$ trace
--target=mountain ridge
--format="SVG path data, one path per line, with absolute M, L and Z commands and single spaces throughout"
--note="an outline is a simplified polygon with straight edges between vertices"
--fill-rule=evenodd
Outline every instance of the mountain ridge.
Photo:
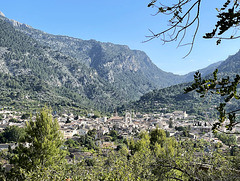
M 4 74 L 2 77 L 2 86 L 5 90 L 5 93 L 1 95 L 3 100 L 6 97 L 15 97 L 10 95 L 14 94 L 22 93 L 22 100 L 26 97 L 34 97 L 36 102 L 39 95 L 44 103 L 42 99 L 51 100 L 50 96 L 57 97 L 63 97 L 65 101 L 67 97 L 66 104 L 77 102 L 78 106 L 94 105 L 98 106 L 102 104 L 108 107 L 117 102 L 126 101 L 123 96 L 108 83 L 100 78 L 97 74 L 96 71 L 78 62 L 73 58 L 52 50 L 45 46 L 40 45 L 37 41 L 26 35 L 16 30 L 9 24 L 4 21 L 0 20 L 0 35 L 1 55 L 0 59 L 1 65 L 0 71 Z M 49 94 L 48 97 L 42 97 L 41 94 Z M 65 105 L 64 101 L 56 100 L 56 102 L 61 102 Z M 26 83 L 22 85 L 21 81 Z M 12 98 L 9 102 L 14 101 Z
M 16 76 L 18 80 L 14 80 L 13 77 L 9 77 L 13 83 L 20 84 L 23 79 L 27 80 L 26 84 L 27 89 L 31 89 L 29 84 L 34 84 L 33 90 L 38 90 L 48 94 L 54 97 L 61 97 L 60 101 L 56 100 L 55 105 L 65 104 L 69 105 L 73 104 L 79 106 L 92 106 L 98 109 L 113 110 L 117 105 L 124 104 L 128 101 L 132 101 L 137 100 L 148 92 L 158 89 L 193 80 L 193 72 L 182 76 L 167 72 L 160 69 L 152 62 L 145 52 L 138 50 L 132 50 L 126 45 L 118 45 L 111 43 L 104 43 L 94 40 L 84 40 L 62 35 L 52 35 L 39 30 L 35 29 L 28 25 L 0 16 L 1 23 L 6 29 L 2 28 L 2 42 L 0 48 L 0 54 L 1 58 L 0 71 L 11 76 Z M 206 75 L 223 63 L 218 62 L 200 70 Z M 39 82 L 40 86 L 28 80 L 31 75 L 32 79 Z M 10 87 L 14 94 L 18 94 L 18 92 Z M 4 84 L 6 91 L 10 86 Z M 37 101 L 37 91 L 34 95 Z M 32 94 L 25 91 L 23 94 Z M 47 101 L 51 99 L 46 97 Z M 6 93 L 7 97 L 11 96 Z M 43 95 L 40 99 L 44 99 Z
M 102 42 L 92 39 L 88 40 L 84 40 L 79 38 L 72 37 L 67 35 L 56 35 L 47 33 L 41 30 L 36 29 L 29 25 L 24 23 L 21 23 L 15 20 L 11 19 L 9 19 L 0 11 L 3 14 L 1 15 L 0 13 L 0 17 L 6 21 L 10 23 L 14 26 L 19 30 L 33 37 L 38 40 L 41 38 L 37 37 L 40 35 L 40 37 L 45 35 L 49 35 L 53 37 L 57 37 L 60 39 L 67 39 L 75 41 L 82 41 L 97 42 L 105 44 L 109 44 L 126 47 L 128 49 L 132 51 L 140 51 L 146 54 L 146 53 L 140 50 L 132 49 L 131 49 L 126 45 L 117 44 L 109 42 Z M 158 67 L 160 70 L 166 73 L 169 73 L 176 76 L 179 76 L 187 80 L 184 80 L 184 82 L 189 81 L 189 80 L 185 78 L 189 76 L 188 75 L 200 70 L 201 71 L 215 64 L 217 64 L 223 61 L 221 61 L 211 64 L 204 68 L 195 70 L 192 71 L 183 75 L 179 75 L 174 73 L 165 71 Z M 33 32 L 36 33 L 37 31 L 39 35 L 33 35 Z M 151 62 L 151 63 L 153 62 L 149 59 Z M 43 42 L 42 39 L 41 42 Z M 66 53 L 66 52 L 67 51 L 63 52 Z M 32 29 L 33 31 L 31 31 Z M 27 28 L 29 29 L 26 29 Z
M 136 101 L 133 101 L 118 108 L 118 111 L 121 112 L 127 110 L 133 110 L 143 112 L 160 112 L 163 110 L 169 112 L 176 110 L 182 110 L 186 111 L 191 114 L 206 116 L 203 114 L 211 112 L 212 116 L 216 115 L 216 112 L 212 111 L 219 105 L 219 102 L 223 102 L 223 98 L 219 95 L 211 96 L 207 96 L 203 99 L 200 98 L 200 95 L 193 91 L 184 95 L 184 89 L 192 84 L 192 82 L 170 86 L 166 88 L 161 89 L 157 89 L 147 93 L 140 97 L 140 99 Z M 212 73 L 215 69 L 219 69 L 217 74 L 218 78 L 224 78 L 229 77 L 233 80 L 236 74 L 240 75 L 240 49 L 236 54 L 229 56 L 225 61 L 221 61 L 213 64 L 199 71 L 203 71 L 202 77 L 207 79 L 213 77 Z M 227 103 L 228 110 L 235 110 L 235 108 L 240 106 L 240 101 L 235 100 L 228 104 Z M 193 80 L 193 73 L 190 73 L 186 76 L 192 76 Z M 211 74 L 207 73 L 211 70 Z
M 37 30 L 27 25 L 20 23 L 15 23 L 15 21 L 3 17 L 1 18 L 13 25 L 18 30 L 37 40 L 42 44 L 62 53 L 74 58 L 93 69 L 106 81 L 110 82 L 115 87 L 119 90 L 123 91 L 129 90 L 128 98 L 132 99 L 136 99 L 143 94 L 153 89 L 165 87 L 180 83 L 184 81 L 181 76 L 166 72 L 160 69 L 154 64 L 152 62 L 145 52 L 138 50 L 131 50 L 127 45 L 118 45 L 111 43 L 104 43 L 94 40 L 84 40 L 61 35 L 52 35 L 39 30 Z

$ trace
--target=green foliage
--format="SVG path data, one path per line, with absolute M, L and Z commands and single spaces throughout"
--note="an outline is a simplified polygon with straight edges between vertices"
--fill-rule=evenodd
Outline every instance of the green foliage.
M 176 125 L 175 128 L 177 131 L 184 131 L 188 128 L 181 126 L 177 127 Z
M 69 178 L 72 180 L 86 181 L 87 180 L 102 180 L 106 181 L 119 180 L 133 181 L 137 180 L 146 181 L 150 180 L 154 181 L 161 180 L 234 180 L 238 177 L 238 172 L 233 170 L 238 168 L 240 166 L 230 158 L 227 159 L 221 152 L 213 151 L 210 153 L 204 151 L 206 147 L 211 147 L 210 143 L 203 140 L 188 140 L 177 142 L 173 137 L 166 137 L 165 131 L 157 128 L 149 132 L 141 132 L 139 139 L 132 139 L 127 141 L 127 145 L 123 145 L 116 151 L 109 151 L 106 156 L 100 154 L 81 160 L 76 163 L 70 164 L 47 165 L 36 165 L 29 170 L 21 169 L 14 173 L 11 173 L 13 177 L 8 177 L 12 180 L 16 180 L 16 175 L 22 175 L 25 180 L 65 180 Z M 234 157 L 238 159 L 238 150 L 233 151 L 234 153 Z M 69 143 L 74 142 L 69 140 Z
M 9 122 L 17 123 L 21 123 L 22 122 L 14 118 L 10 118 L 12 119 L 9 119 Z
M 68 118 L 70 117 L 67 117 L 67 121 L 64 123 L 71 123 L 70 119 Z
M 41 105 L 50 104 L 54 108 L 58 108 L 60 104 L 65 108 L 72 107 L 81 109 L 86 108 L 88 109 L 93 108 L 107 112 L 108 111 L 113 109 L 113 105 L 118 104 L 126 100 L 115 88 L 97 74 L 96 71 L 78 61 L 82 59 L 77 59 L 68 55 L 64 55 L 58 51 L 52 50 L 48 47 L 43 45 L 31 37 L 16 29 L 18 28 L 11 25 L 6 18 L 0 17 L 0 33 L 1 55 L 4 66 L 0 74 L 0 84 L 1 88 L 0 103 L 6 105 L 10 106 L 10 105 L 21 109 L 31 107 L 37 108 L 39 104 Z
M 117 131 L 116 130 L 112 130 L 109 132 L 109 136 L 110 136 L 112 141 L 114 141 L 118 139 L 118 135 L 119 136 Z
M 239 2 L 235 1 L 232 5 L 231 0 L 226 0 L 226 1 L 223 6 L 220 10 L 217 9 L 219 13 L 217 16 L 219 20 L 217 22 L 215 26 L 215 27 L 211 33 L 205 33 L 207 34 L 203 37 L 206 38 L 213 38 L 216 34 L 217 32 L 217 35 L 221 35 L 223 34 L 231 28 L 239 25 L 240 20 L 239 7 Z M 221 41 L 221 38 L 219 38 L 217 42 L 218 45 Z M 233 34 L 229 39 L 233 39 L 234 38 Z
M 28 119 L 30 116 L 30 114 L 28 113 L 24 114 L 21 116 L 21 119 Z
M 87 148 L 87 150 L 93 150 L 91 149 L 95 150 L 98 150 L 98 148 L 95 143 L 95 134 L 91 135 L 91 136 L 87 134 L 84 136 L 80 136 L 77 140 L 78 144 L 82 146 L 83 147 Z
M 10 126 L 6 128 L 3 130 L 5 131 L 0 134 L 0 142 L 2 143 L 17 142 L 24 138 L 25 134 L 25 132 L 24 128 L 21 128 L 17 126 Z
M 71 148 L 76 147 L 80 146 L 78 145 L 80 144 L 76 141 L 72 139 L 68 139 L 65 141 L 65 145 L 66 145 Z
M 164 130 L 160 129 L 157 128 L 157 129 L 152 130 L 150 133 L 150 143 L 151 145 L 155 145 L 156 143 L 162 146 L 163 146 L 163 144 L 166 140 L 166 134 Z
M 147 113 L 167 113 L 180 110 L 187 111 L 187 113 L 191 115 L 195 115 L 201 119 L 201 117 L 205 117 L 205 112 L 209 112 L 209 115 L 207 115 L 211 118 L 216 116 L 216 111 L 212 111 L 210 112 L 208 111 L 212 108 L 218 103 L 220 99 L 219 97 L 213 98 L 211 99 L 211 103 L 207 100 L 203 100 L 199 97 L 197 93 L 193 92 L 192 92 L 188 94 L 184 94 L 184 88 L 186 88 L 186 86 L 190 85 L 190 83 L 186 84 L 186 83 L 182 84 L 181 84 L 162 89 L 152 91 L 147 93 L 142 96 L 141 96 L 139 100 L 133 102 L 129 102 L 129 103 L 119 107 L 118 112 L 122 112 L 126 110 L 135 110 L 136 112 Z
M 218 122 L 214 123 L 212 128 L 213 130 L 217 130 L 223 127 L 227 128 L 227 130 L 232 131 L 233 127 L 238 123 L 236 119 L 236 112 L 240 110 L 235 110 L 227 111 L 226 109 L 227 105 L 230 101 L 230 100 L 234 99 L 238 100 L 240 97 L 237 92 L 238 90 L 237 88 L 240 81 L 240 76 L 237 74 L 233 80 L 232 80 L 228 77 L 220 79 L 217 76 L 218 69 L 216 69 L 213 73 L 213 78 L 205 79 L 202 78 L 200 73 L 196 72 L 194 76 L 194 83 L 190 86 L 184 89 L 186 93 L 193 91 L 196 91 L 202 98 L 206 96 L 208 93 L 214 95 L 220 95 L 223 99 L 224 97 L 224 102 L 220 102 L 216 109 L 218 110 L 219 116 Z M 228 118 L 229 122 L 227 124 L 226 121 Z
M 87 133 L 87 135 L 93 138 L 94 140 L 97 133 L 97 130 L 95 129 L 91 129 L 93 130 L 89 130 Z
M 237 145 L 237 143 L 236 136 L 234 135 L 230 135 L 222 133 L 214 133 L 214 136 L 218 138 L 220 140 L 226 145 L 228 146 Z
M 59 166 L 65 162 L 65 155 L 66 155 L 65 151 L 61 150 L 61 146 L 63 145 L 63 138 L 61 133 L 59 130 L 59 126 L 57 120 L 53 120 L 51 115 L 52 111 L 46 107 L 39 112 L 36 117 L 36 121 L 32 120 L 27 122 L 25 130 L 26 134 L 22 143 L 19 143 L 15 150 L 16 154 L 11 158 L 10 162 L 15 165 L 11 172 L 13 177 L 17 177 L 12 173 L 21 173 L 24 169 L 26 172 L 37 169 L 40 167 L 46 167 L 46 168 L 50 167 Z M 19 179 L 23 179 L 24 175 L 19 174 Z
M 173 128 L 173 120 L 171 118 L 169 121 L 169 128 Z

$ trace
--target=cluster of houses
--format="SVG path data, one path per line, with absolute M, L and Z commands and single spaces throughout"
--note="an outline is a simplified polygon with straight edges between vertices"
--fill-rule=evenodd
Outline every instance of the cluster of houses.
M 105 117 L 97 118 L 92 118 L 95 116 L 83 117 L 75 116 L 72 114 L 55 115 L 54 117 L 59 121 L 60 129 L 63 133 L 65 139 L 73 138 L 75 136 L 82 136 L 86 135 L 89 130 L 95 129 L 97 132 L 96 136 L 96 140 L 100 140 L 108 133 L 112 130 L 116 130 L 118 134 L 126 138 L 132 137 L 136 135 L 142 131 L 148 131 L 157 127 L 166 130 L 170 133 L 170 136 L 180 137 L 182 133 L 174 128 L 178 127 L 187 127 L 189 131 L 189 137 L 196 139 L 204 139 L 208 141 L 221 142 L 221 141 L 213 137 L 211 130 L 212 126 L 209 122 L 200 121 L 196 120 L 194 116 L 190 116 L 184 111 L 175 111 L 171 113 L 148 114 L 134 113 L 126 112 L 124 116 L 120 116 L 116 113 L 109 118 Z M 14 125 L 22 127 L 26 126 L 25 125 L 25 120 L 20 119 L 22 114 L 18 112 L 2 110 L 0 113 L 1 117 L 0 124 L 0 132 L 4 130 L 8 126 Z M 21 120 L 21 122 L 11 122 L 11 120 Z M 240 132 L 240 127 L 236 127 L 235 129 Z M 240 138 L 237 138 L 239 142 L 240 142 Z

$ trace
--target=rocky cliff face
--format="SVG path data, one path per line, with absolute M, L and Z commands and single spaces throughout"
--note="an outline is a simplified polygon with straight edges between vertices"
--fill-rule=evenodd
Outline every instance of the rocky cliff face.
M 25 96 L 30 97 L 36 101 L 52 103 L 56 105 L 61 104 L 65 105 L 69 103 L 79 106 L 95 106 L 100 109 L 105 108 L 114 107 L 114 104 L 120 104 L 127 101 L 127 94 L 121 93 L 110 84 L 98 75 L 97 71 L 82 63 L 75 58 L 67 55 L 43 45 L 36 40 L 17 30 L 7 22 L 0 19 L 0 86 L 2 90 L 0 97 L 0 102 L 7 97 L 12 95 L 16 95 L 20 93 Z
M 110 43 L 104 43 L 93 40 L 85 40 L 64 36 L 59 36 L 48 34 L 39 30 L 34 29 L 24 24 L 18 24 L 11 20 L 5 20 L 10 23 L 18 30 L 39 41 L 42 45 L 47 46 L 56 51 L 58 51 L 66 55 L 74 58 L 81 63 L 82 63 L 95 70 L 96 70 L 97 74 L 110 83 L 117 89 L 125 93 L 126 96 L 131 99 L 136 99 L 144 93 L 157 88 L 161 88 L 180 83 L 185 81 L 184 77 L 170 73 L 164 72 L 155 65 L 152 62 L 144 52 L 136 50 L 131 50 L 127 45 L 118 45 Z
M 116 99 L 116 102 L 121 101 L 119 103 L 129 100 L 135 100 L 145 93 L 152 90 L 165 87 L 187 81 L 193 77 L 188 76 L 181 76 L 163 71 L 153 64 L 149 58 L 144 52 L 137 50 L 131 50 L 127 45 L 118 45 L 111 43 L 104 43 L 94 40 L 83 40 L 66 36 L 52 35 L 23 24 L 0 15 L 1 21 L 8 24 L 9 34 L 2 35 L 4 40 L 5 45 L 1 47 L 0 52 L 5 56 L 1 62 L 0 69 L 2 72 L 9 73 L 15 76 L 24 75 L 35 75 L 42 79 L 51 86 L 61 86 L 75 90 L 80 95 L 96 102 L 104 102 Z M 5 27 L 3 32 L 7 32 Z M 25 40 L 29 40 L 28 44 Z
M 213 96 L 205 97 L 205 99 L 200 98 L 200 95 L 195 92 L 194 91 L 186 94 L 184 93 L 184 89 L 192 84 L 191 82 L 188 83 L 184 83 L 161 89 L 152 91 L 147 93 L 140 97 L 139 101 L 134 101 L 119 108 L 119 111 L 131 109 L 137 110 L 143 112 L 151 112 L 158 111 L 163 107 L 169 110 L 186 110 L 190 113 L 197 114 L 202 114 L 204 108 L 207 112 L 211 107 L 211 109 L 220 103 L 218 102 L 223 102 L 223 97 L 219 96 Z M 233 80 L 235 78 L 236 74 L 240 75 L 240 50 L 235 54 L 230 56 L 224 61 L 220 61 L 209 66 L 203 69 L 199 70 L 204 78 L 208 79 L 213 77 L 212 73 L 215 69 L 219 69 L 217 75 L 219 79 L 228 77 Z M 236 110 L 237 107 L 240 107 L 240 101 L 235 99 L 234 99 L 227 105 L 229 110 Z M 194 72 L 192 72 L 184 76 L 187 76 L 193 79 Z M 213 111 L 213 115 L 215 116 Z

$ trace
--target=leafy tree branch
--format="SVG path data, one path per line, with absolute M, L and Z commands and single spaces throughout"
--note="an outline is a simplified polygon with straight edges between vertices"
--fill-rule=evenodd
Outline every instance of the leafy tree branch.
M 194 76 L 194 83 L 190 86 L 184 89 L 185 93 L 192 92 L 190 91 L 195 91 L 200 94 L 200 97 L 204 97 L 209 94 L 215 95 L 219 95 L 224 98 L 224 101 L 219 104 L 217 108 L 216 108 L 219 114 L 218 122 L 215 122 L 212 127 L 213 131 L 217 130 L 222 132 L 221 128 L 225 127 L 228 132 L 233 130 L 233 127 L 240 123 L 237 119 L 236 114 L 236 113 L 240 111 L 240 109 L 239 108 L 234 110 L 228 111 L 227 110 L 227 105 L 231 100 L 236 99 L 236 100 L 240 99 L 240 96 L 238 92 L 238 87 L 240 80 L 240 76 L 237 74 L 234 79 L 230 79 L 229 77 L 218 79 L 217 74 L 218 70 L 216 69 L 213 73 L 213 78 L 205 79 L 202 78 L 200 73 L 196 72 Z

